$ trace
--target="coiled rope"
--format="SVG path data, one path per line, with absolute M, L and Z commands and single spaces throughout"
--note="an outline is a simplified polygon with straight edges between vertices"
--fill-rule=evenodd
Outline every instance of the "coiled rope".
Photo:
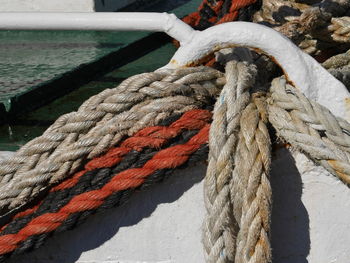
M 7 225 L 3 226 L 0 233 L 0 253 L 3 259 L 14 253 L 20 253 L 40 246 L 48 236 L 55 232 L 67 230 L 77 225 L 91 214 L 113 206 L 122 204 L 134 190 L 151 184 L 162 179 L 164 175 L 173 169 L 183 165 L 192 159 L 204 158 L 206 144 L 210 137 L 210 147 L 208 171 L 205 181 L 205 200 L 208 214 L 204 222 L 203 239 L 208 262 L 271 262 L 271 251 L 269 239 L 271 200 L 271 191 L 269 181 L 270 153 L 270 143 L 267 120 L 271 123 L 282 140 L 289 142 L 292 146 L 305 152 L 316 162 L 322 165 L 348 184 L 350 173 L 348 166 L 349 124 L 338 118 L 333 117 L 329 111 L 304 97 L 282 79 L 273 80 L 270 92 L 256 91 L 256 67 L 248 62 L 230 61 L 226 67 L 226 84 L 215 106 L 213 123 L 209 133 L 209 123 L 211 114 L 205 110 L 189 110 L 181 118 L 167 126 L 159 126 L 144 128 L 97 158 L 92 159 L 85 164 L 84 169 L 52 188 L 46 197 L 24 211 L 16 214 Z M 166 115 L 171 119 L 181 114 L 181 110 L 175 115 Z M 223 85 L 216 81 L 216 91 Z M 291 124 L 285 120 L 293 120 L 296 124 Z
M 205 202 L 207 213 L 203 226 L 203 241 L 207 262 L 255 262 L 264 263 L 271 262 L 270 230 L 271 194 L 269 176 L 271 148 L 269 122 L 280 139 L 289 143 L 292 147 L 305 153 L 316 163 L 321 165 L 345 183 L 349 184 L 350 168 L 349 164 L 350 126 L 347 122 L 334 116 L 325 108 L 307 98 L 282 78 L 274 79 L 269 90 L 264 89 L 273 73 L 261 80 L 257 76 L 262 66 L 257 63 L 239 61 L 234 57 L 226 64 L 225 81 L 221 72 L 205 67 L 160 71 L 138 75 L 128 79 L 115 89 L 107 90 L 91 98 L 80 107 L 78 111 L 62 116 L 40 137 L 28 143 L 11 159 L 0 163 L 0 216 L 11 215 L 7 224 L 2 226 L 0 233 L 0 251 L 1 259 L 39 247 L 50 234 L 73 228 L 91 214 L 110 207 L 123 204 L 134 190 L 146 187 L 162 179 L 174 169 L 193 161 L 204 160 L 209 137 L 209 161 L 205 184 Z M 331 73 L 347 85 L 349 78 L 349 51 L 339 54 L 349 49 L 349 2 L 345 0 L 323 1 L 312 6 L 304 3 L 290 1 L 266 0 L 254 17 L 255 21 L 267 23 L 289 37 L 308 53 L 323 56 L 322 61 L 328 58 L 323 64 Z M 201 5 L 199 15 L 189 16 L 189 22 L 198 27 L 205 27 L 218 23 L 235 20 L 242 10 L 252 15 L 255 1 L 207 1 Z M 215 106 L 211 128 L 209 132 L 210 110 L 224 83 L 225 85 Z M 281 6 L 290 6 L 291 16 L 281 14 Z M 339 55 L 330 58 L 333 52 Z
M 350 40 L 349 35 L 350 30 L 349 23 L 349 15 L 348 11 L 350 7 L 350 2 L 346 0 L 330 0 L 316 1 L 314 5 L 309 5 L 309 1 L 294 1 L 272 0 L 264 0 L 261 9 L 254 14 L 253 22 L 262 23 L 275 29 L 289 38 L 307 53 L 317 56 L 323 56 L 328 53 L 332 54 L 336 50 L 341 50 L 345 51 L 349 49 Z

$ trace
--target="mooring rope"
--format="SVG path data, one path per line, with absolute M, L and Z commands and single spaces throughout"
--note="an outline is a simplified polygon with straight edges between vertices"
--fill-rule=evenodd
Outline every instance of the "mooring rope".
M 330 57 L 329 59 L 322 63 L 322 66 L 326 68 L 331 74 L 339 80 L 350 90 L 350 50 L 347 51 L 347 52 Z
M 190 14 L 183 18 L 183 21 L 190 25 L 194 28 L 198 30 L 203 30 L 207 28 L 216 24 L 220 24 L 226 22 L 230 22 L 235 20 L 246 21 L 251 21 L 253 15 L 255 11 L 259 9 L 261 4 L 259 0 L 203 0 L 197 11 Z
M 203 241 L 208 262 L 271 262 L 271 249 L 269 240 L 271 204 L 271 192 L 269 180 L 270 154 L 271 144 L 267 127 L 267 119 L 271 122 L 280 138 L 306 153 L 316 162 L 322 165 L 345 182 L 349 182 L 350 171 L 349 166 L 350 124 L 330 114 L 328 110 L 314 102 L 310 101 L 282 78 L 274 80 L 269 93 L 253 90 L 256 72 L 255 66 L 247 62 L 229 61 L 226 67 L 226 84 L 216 104 L 214 112 L 214 120 L 209 133 L 209 123 L 211 115 L 207 110 L 190 110 L 167 126 L 148 127 L 144 128 L 105 153 L 86 162 L 84 169 L 52 188 L 47 195 L 25 211 L 17 213 L 0 231 L 0 253 L 3 259 L 15 253 L 21 253 L 40 246 L 48 236 L 55 232 L 70 229 L 79 224 L 91 214 L 113 206 L 123 204 L 135 189 L 144 187 L 162 179 L 166 173 L 191 161 L 205 158 L 207 141 L 210 137 L 210 147 L 208 171 L 205 181 L 205 202 L 208 213 L 203 225 Z M 180 115 L 182 111 L 166 116 L 171 120 Z M 223 80 L 216 84 L 215 90 L 220 90 Z
M 349 44 L 349 15 L 348 11 L 350 7 L 350 2 L 347 0 L 336 0 L 332 1 L 328 0 L 320 1 L 310 6 L 308 1 L 294 1 L 272 0 L 264 0 L 261 9 L 254 14 L 253 21 L 267 25 L 284 34 L 289 38 L 307 53 L 314 55 L 321 55 L 322 52 L 328 52 L 333 49 L 340 50 L 346 50 L 350 48 Z
M 78 173 L 70 180 L 65 181 L 53 188 L 45 199 L 32 208 L 19 214 L 7 225 L 3 227 L 0 233 L 0 254 L 5 258 L 15 251 L 21 253 L 34 247 L 39 247 L 47 237 L 54 232 L 67 230 L 79 224 L 90 214 L 124 203 L 135 189 L 141 187 L 143 188 L 160 180 L 173 169 L 181 166 L 198 158 L 203 159 L 206 153 L 209 128 L 208 123 L 211 118 L 211 113 L 206 110 L 193 110 L 186 113 L 178 120 L 167 126 L 158 126 L 145 128 L 134 136 L 127 139 L 118 147 L 112 149 L 105 155 L 88 163 L 86 169 Z M 130 152 L 122 156 L 118 155 L 114 163 L 108 162 L 112 155 L 126 151 Z M 35 238 L 39 234 L 39 239 Z
M 65 115 L 60 119 L 40 137 L 27 144 L 12 158 L 1 163 L 0 168 L 0 175 L 2 175 L 2 183 L 0 187 L 0 210 L 2 215 L 10 210 L 31 200 L 42 191 L 51 185 L 59 182 L 74 172 L 86 158 L 90 159 L 102 153 L 120 141 L 124 136 L 133 134 L 144 127 L 156 124 L 172 115 L 181 113 L 210 104 L 220 89 L 216 82 L 224 75 L 218 71 L 207 67 L 168 71 L 160 73 L 141 74 L 138 78 L 134 77 L 121 84 L 121 86 L 111 91 L 103 92 L 89 101 L 95 103 L 99 101 L 99 105 L 95 107 L 86 102 L 78 112 Z M 79 137 L 76 136 L 83 128 L 89 131 Z M 61 141 L 64 145 L 56 150 Z M 30 165 L 24 163 L 27 157 Z M 87 125 L 82 120 L 85 116 Z
M 5 220 L 0 229 L 0 260 L 39 247 L 53 233 L 70 229 L 81 223 L 90 215 L 110 207 L 122 205 L 136 189 L 142 189 L 162 180 L 173 170 L 199 160 L 205 160 L 209 143 L 208 168 L 204 183 L 204 199 L 207 212 L 203 225 L 203 244 L 207 262 L 268 263 L 272 261 L 270 240 L 270 220 L 272 197 L 269 175 L 271 156 L 270 132 L 275 132 L 279 139 L 288 143 L 291 147 L 304 153 L 317 164 L 321 165 L 346 184 L 350 184 L 350 124 L 332 114 L 329 110 L 306 97 L 282 77 L 270 80 L 278 75 L 277 70 L 263 68 L 267 61 L 266 57 L 260 57 L 262 64 L 227 55 L 225 73 L 206 67 L 183 68 L 175 70 L 159 70 L 130 77 L 115 88 L 106 90 L 86 101 L 77 111 L 62 116 L 41 136 L 27 143 L 10 159 L 0 162 L 0 217 Z M 184 19 L 196 28 L 203 29 L 212 25 L 235 20 L 251 20 L 268 25 L 283 33 L 310 54 L 316 55 L 330 73 L 350 88 L 350 21 L 349 16 L 350 0 L 321 1 L 310 6 L 309 1 L 264 0 L 259 11 L 261 2 L 254 0 L 204 0 L 198 11 Z M 221 90 L 220 95 L 215 104 L 212 125 L 210 112 Z
M 270 225 L 271 203 L 272 192 L 269 180 L 269 175 L 271 160 L 270 154 L 271 148 L 270 136 L 266 126 L 267 118 L 265 96 L 264 92 L 253 93 L 251 101 L 243 111 L 240 121 L 241 128 L 238 135 L 238 143 L 236 153 L 236 165 L 232 177 L 234 178 L 232 183 L 233 187 L 232 195 L 232 199 L 234 203 L 234 211 L 239 223 L 239 231 L 237 235 L 235 263 L 239 263 L 247 262 L 254 263 L 266 263 L 271 262 L 271 247 L 269 239 L 270 235 Z
M 309 100 L 298 90 L 292 86 L 286 83 L 285 78 L 279 78 L 272 82 L 271 90 L 272 94 L 269 106 L 269 120 L 276 130 L 278 136 L 289 143 L 294 147 L 306 153 L 310 158 L 324 167 L 332 174 L 336 176 L 346 184 L 350 184 L 350 124 L 344 120 L 336 117 L 326 108 L 314 102 Z
M 210 152 L 208 160 L 208 166 L 204 184 L 204 197 L 207 213 L 203 227 L 203 242 L 206 254 L 207 262 L 233 262 L 235 257 L 235 239 L 237 232 L 237 220 L 233 213 L 233 204 L 230 196 L 232 193 L 231 187 L 232 173 L 235 163 L 234 154 L 238 139 L 238 133 L 240 129 L 240 121 L 242 112 L 250 100 L 249 90 L 255 82 L 256 69 L 253 64 L 249 65 L 243 62 L 231 61 L 226 64 L 226 83 L 216 103 L 211 127 L 209 144 Z

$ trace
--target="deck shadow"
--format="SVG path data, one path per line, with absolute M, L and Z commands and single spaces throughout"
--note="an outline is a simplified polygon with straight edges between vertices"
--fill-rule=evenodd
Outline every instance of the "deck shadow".
M 167 180 L 149 187 L 145 190 L 134 193 L 125 205 L 107 210 L 107 211 L 89 216 L 87 220 L 77 227 L 69 231 L 58 233 L 46 241 L 43 246 L 31 252 L 14 256 L 8 261 L 14 263 L 62 263 L 60 262 L 71 263 L 76 262 L 80 257 L 83 252 L 92 250 L 99 247 L 106 242 L 118 234 L 120 228 L 136 225 L 142 220 L 151 216 L 159 204 L 172 203 L 176 201 L 188 190 L 193 186 L 203 180 L 206 166 L 202 165 L 179 170 L 171 175 Z M 136 241 L 138 237 L 134 237 Z
M 273 202 L 271 232 L 271 239 L 273 263 L 308 263 L 307 259 L 310 249 L 309 215 L 301 199 L 303 185 L 302 184 L 301 176 L 296 167 L 295 162 L 289 151 L 285 149 L 281 149 L 277 154 L 279 157 L 274 158 L 272 166 L 271 177 L 271 183 L 273 195 Z

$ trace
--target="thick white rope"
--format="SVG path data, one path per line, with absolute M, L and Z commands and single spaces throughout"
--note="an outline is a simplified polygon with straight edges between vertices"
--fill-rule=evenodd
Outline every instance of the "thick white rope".
M 209 148 L 210 148 L 207 172 L 204 183 L 204 197 L 207 214 L 203 226 L 203 241 L 207 262 L 233 262 L 235 257 L 235 247 L 237 231 L 237 223 L 234 217 L 233 210 L 234 205 L 231 200 L 231 188 L 232 172 L 234 168 L 234 155 L 237 143 L 241 116 L 243 110 L 249 102 L 250 97 L 248 89 L 251 88 L 255 81 L 256 69 L 253 64 L 249 65 L 243 62 L 231 61 L 226 64 L 226 83 L 215 105 L 214 113 L 209 136 Z

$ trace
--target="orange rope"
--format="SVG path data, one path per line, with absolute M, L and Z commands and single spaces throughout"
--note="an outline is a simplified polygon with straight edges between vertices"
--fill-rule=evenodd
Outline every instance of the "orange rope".
M 208 142 L 209 124 L 206 124 L 201 130 L 186 143 L 181 145 L 177 145 L 160 151 L 156 154 L 140 168 L 134 168 L 126 170 L 117 174 L 107 183 L 100 189 L 86 192 L 73 197 L 70 202 L 54 213 L 47 213 L 33 219 L 17 233 L 0 236 L 0 254 L 3 255 L 13 251 L 25 240 L 33 236 L 51 232 L 55 230 L 72 214 L 79 212 L 96 209 L 103 204 L 105 199 L 114 193 L 120 191 L 135 188 L 143 184 L 146 178 L 157 170 L 164 169 L 171 169 L 179 166 L 185 163 L 189 158 L 191 154 L 198 150 L 200 146 Z

